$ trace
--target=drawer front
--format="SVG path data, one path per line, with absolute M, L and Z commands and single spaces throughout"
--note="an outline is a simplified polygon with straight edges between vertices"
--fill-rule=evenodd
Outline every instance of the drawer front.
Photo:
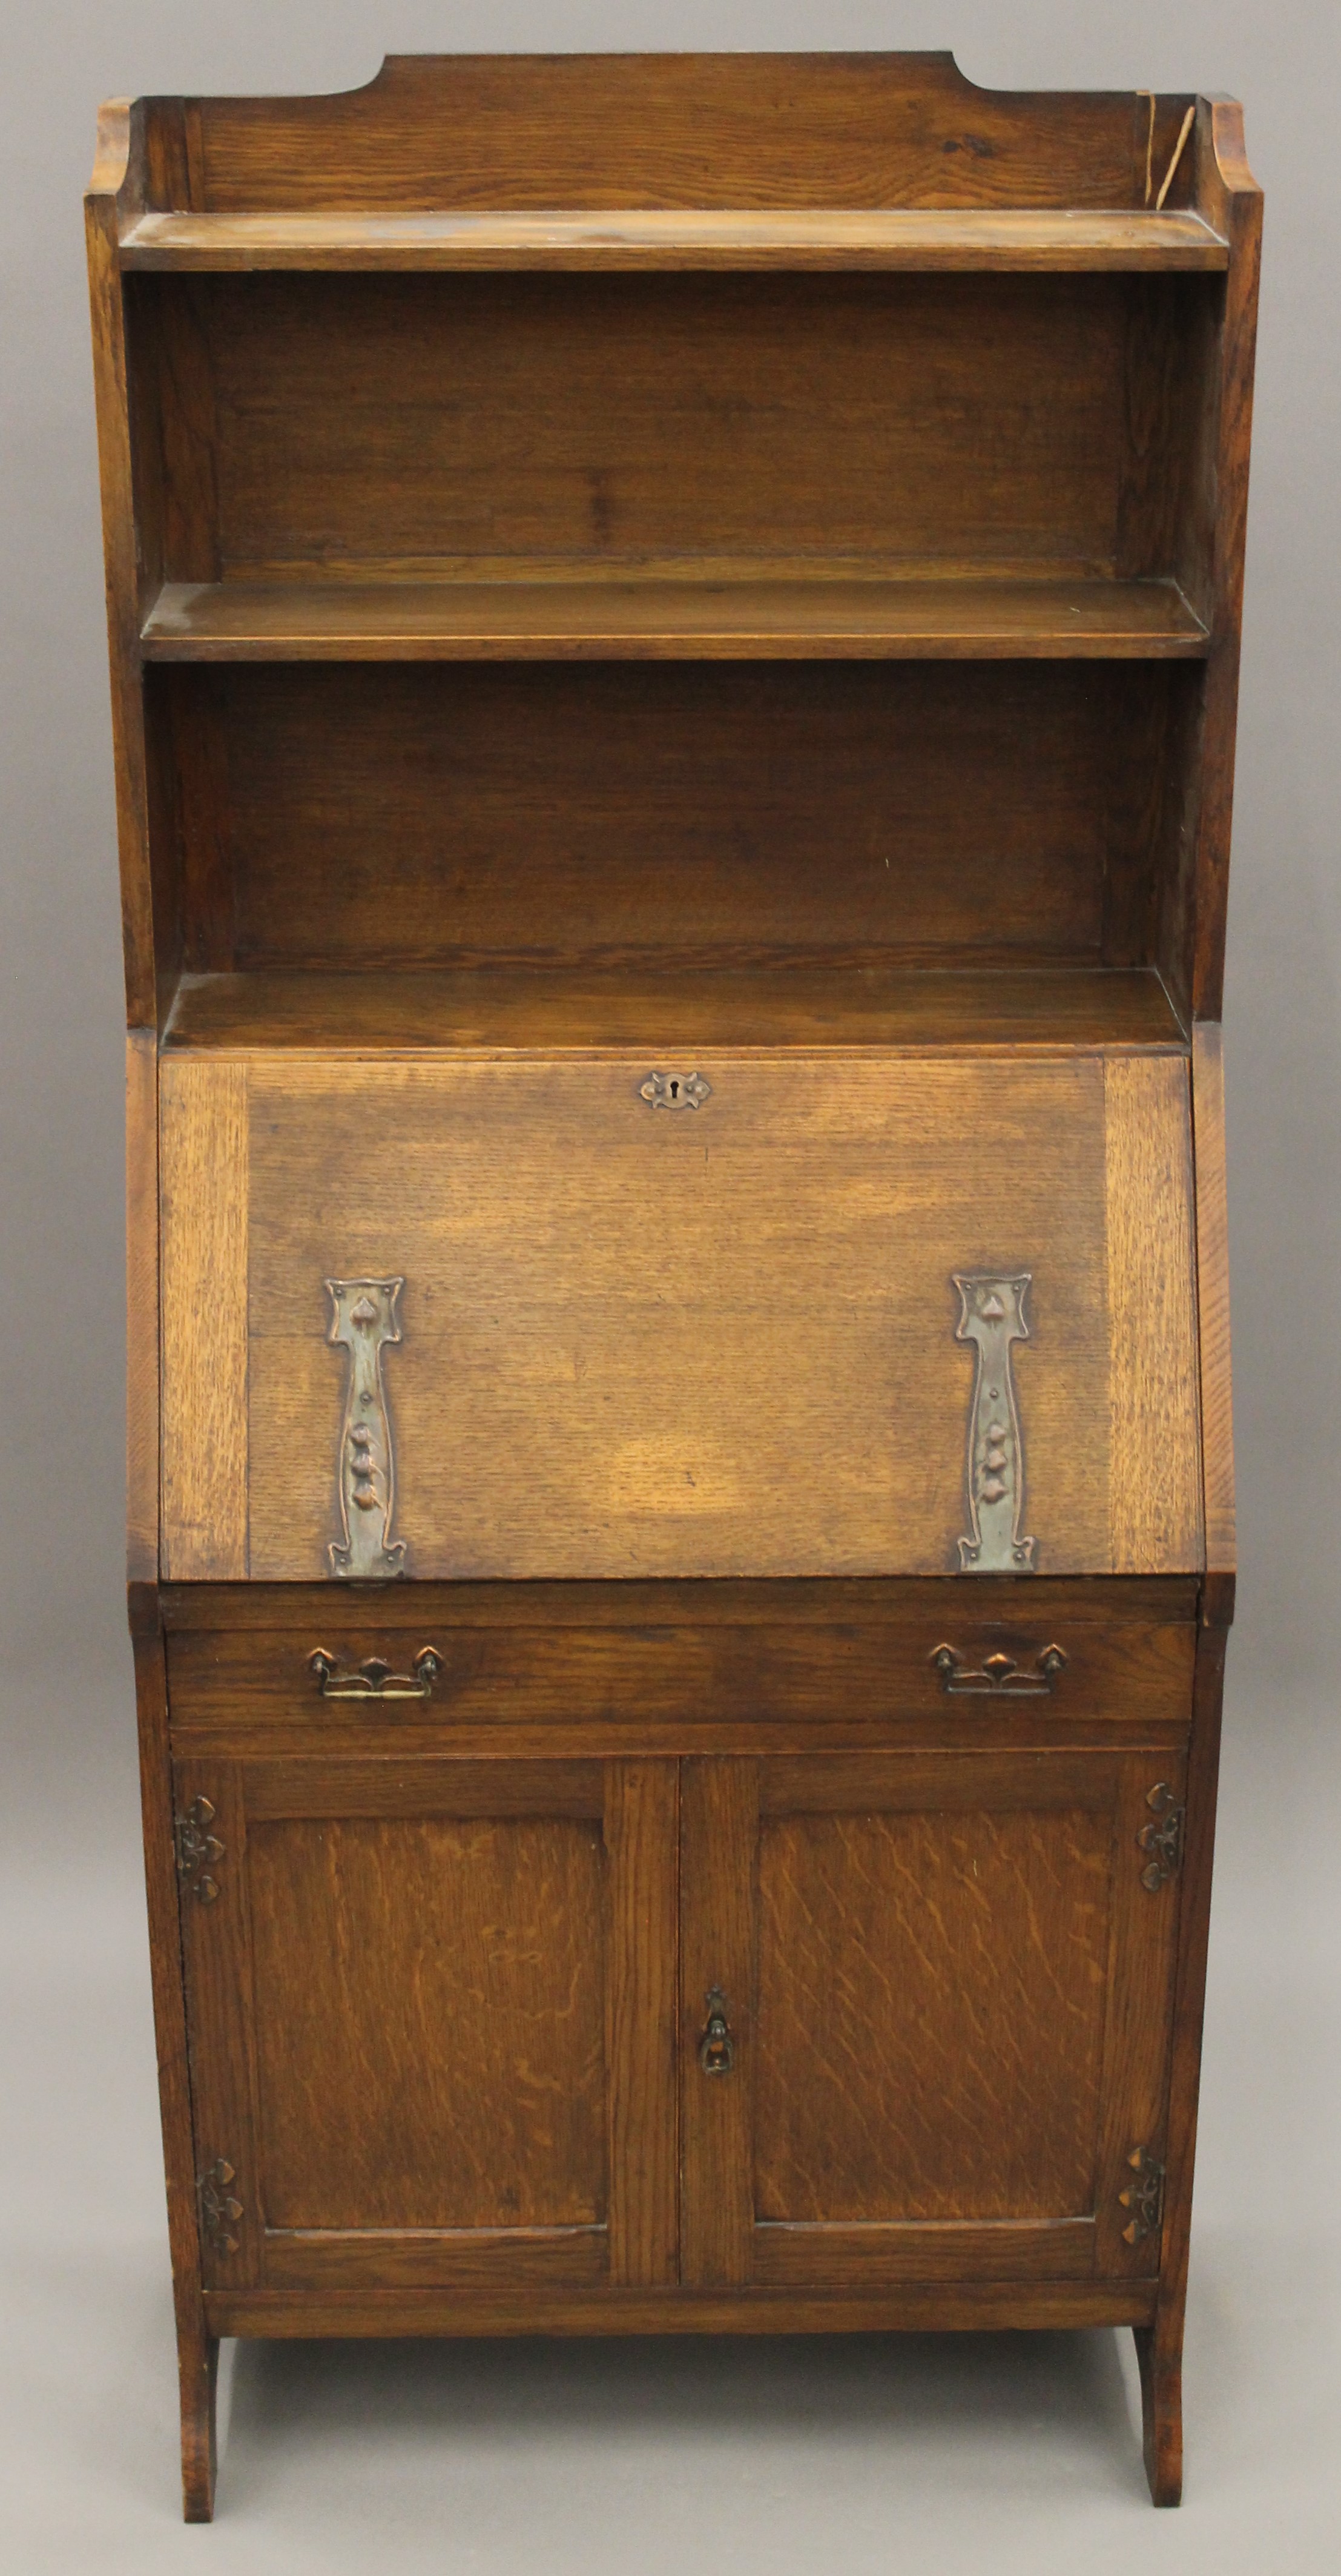
M 453 1627 L 427 1612 L 415 1623 L 358 1627 L 334 1620 L 281 1630 L 187 1631 L 167 1639 L 173 1729 L 237 1732 L 283 1728 L 320 1740 L 361 1730 L 406 1744 L 426 1729 L 456 1733 L 524 1727 L 637 1729 L 659 1745 L 713 1726 L 807 1725 L 838 1737 L 874 1727 L 911 1730 L 924 1739 L 1012 1741 L 1084 1725 L 1140 1732 L 1188 1724 L 1196 1631 L 1189 1621 L 987 1620 L 970 1616 L 972 1588 L 955 1585 L 951 1603 L 891 1625 Z
M 162 1072 L 163 1575 L 172 1580 L 312 1581 L 346 1574 L 448 1580 L 942 1576 L 955 1573 L 1194 1574 L 1203 1564 L 1186 1064 L 1180 1058 L 800 1057 L 778 1064 L 720 1050 L 674 1078 L 628 1056 L 537 1060 L 169 1057 Z

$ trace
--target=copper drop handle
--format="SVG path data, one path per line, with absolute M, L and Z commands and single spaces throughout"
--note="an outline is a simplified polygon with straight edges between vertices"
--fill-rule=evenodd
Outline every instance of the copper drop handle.
M 726 2000 L 720 1988 L 714 1987 L 705 1996 L 708 2017 L 700 2038 L 698 2053 L 700 2066 L 707 2076 L 727 2075 L 734 2068 L 735 2042 L 727 2021 Z
M 427 1700 L 442 1672 L 442 1659 L 437 1650 L 425 1646 L 414 1658 L 410 1674 L 396 1673 L 385 1659 L 371 1656 L 354 1668 L 341 1668 L 336 1659 L 324 1650 L 315 1650 L 307 1660 L 322 1698 L 348 1700 Z
M 941 1680 L 942 1690 L 949 1695 L 986 1695 L 1017 1697 L 1051 1694 L 1057 1676 L 1065 1670 L 1069 1658 L 1057 1643 L 1049 1644 L 1035 1658 L 1031 1669 L 1023 1667 L 1015 1658 L 1000 1651 L 986 1655 L 977 1669 L 951 1645 L 944 1643 L 936 1647 L 930 1659 Z

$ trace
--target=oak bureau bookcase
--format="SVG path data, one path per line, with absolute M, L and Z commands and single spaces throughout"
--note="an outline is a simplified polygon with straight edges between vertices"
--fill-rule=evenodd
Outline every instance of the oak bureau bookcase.
M 943 54 L 394 59 L 360 92 L 302 100 L 156 99 L 106 109 L 88 207 L 129 1018 L 130 1588 L 189 2517 L 212 2511 L 214 2362 L 220 2336 L 1129 2325 L 1139 2348 L 1151 2493 L 1179 2497 L 1181 2355 L 1220 1706 L 1234 1557 L 1219 1026 L 1260 211 L 1234 104 L 1199 97 L 984 93 Z

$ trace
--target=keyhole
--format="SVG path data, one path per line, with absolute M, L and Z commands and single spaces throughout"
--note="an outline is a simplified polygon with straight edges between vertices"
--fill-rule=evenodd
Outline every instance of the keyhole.
M 670 1094 L 672 1101 L 678 1098 L 680 1088 L 678 1078 L 672 1078 L 670 1084 Z

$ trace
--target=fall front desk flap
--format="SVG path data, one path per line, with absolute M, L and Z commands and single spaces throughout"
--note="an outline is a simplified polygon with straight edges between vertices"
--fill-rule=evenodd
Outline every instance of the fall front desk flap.
M 983 1572 L 1190 1572 L 1203 1562 L 1187 1064 L 1177 1055 L 771 1059 L 723 1050 L 683 1064 L 605 1055 L 563 1058 L 175 1055 L 161 1066 L 163 1573 L 173 1579 L 572 1578 Z

